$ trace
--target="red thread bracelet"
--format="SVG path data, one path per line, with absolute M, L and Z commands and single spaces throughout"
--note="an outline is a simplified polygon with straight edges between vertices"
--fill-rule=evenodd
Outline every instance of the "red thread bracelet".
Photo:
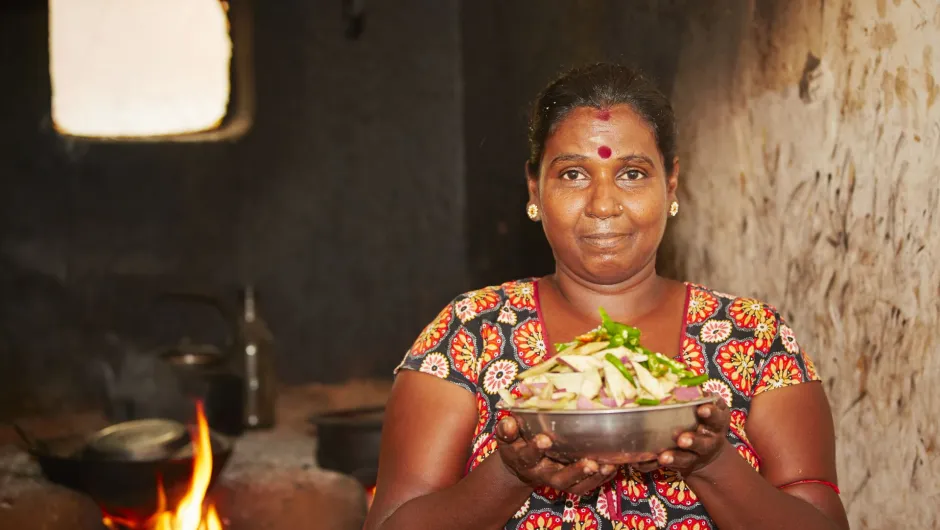
M 836 484 L 827 481 L 811 479 L 807 479 L 805 480 L 801 480 L 786 484 L 778 487 L 778 489 L 782 489 L 798 485 L 807 484 L 819 484 L 827 486 L 831 488 L 837 495 L 841 493 L 840 490 Z

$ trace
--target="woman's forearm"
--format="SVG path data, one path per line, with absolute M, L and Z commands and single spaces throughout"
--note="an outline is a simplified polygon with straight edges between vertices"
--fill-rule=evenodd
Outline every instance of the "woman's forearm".
M 450 530 L 502 529 L 531 495 L 533 489 L 522 482 L 505 467 L 498 454 L 494 454 L 453 486 L 410 500 L 399 507 L 383 521 L 375 526 L 373 530 L 417 530 L 446 528 Z
M 725 529 L 745 529 L 758 528 L 770 530 L 799 528 L 803 530 L 842 530 L 841 526 L 810 503 L 781 491 L 769 483 L 760 475 L 728 444 L 715 461 L 700 471 L 685 478 L 685 482 L 696 494 L 718 527 Z

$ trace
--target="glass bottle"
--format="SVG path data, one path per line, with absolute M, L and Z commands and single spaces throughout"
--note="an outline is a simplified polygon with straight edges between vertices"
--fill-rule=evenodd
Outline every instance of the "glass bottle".
M 273 427 L 275 422 L 275 412 L 277 393 L 277 383 L 275 371 L 275 355 L 273 335 L 258 310 L 256 293 L 251 285 L 245 287 L 242 293 L 242 304 L 239 322 L 240 343 L 244 360 L 245 386 L 245 426 L 250 429 L 261 429 Z

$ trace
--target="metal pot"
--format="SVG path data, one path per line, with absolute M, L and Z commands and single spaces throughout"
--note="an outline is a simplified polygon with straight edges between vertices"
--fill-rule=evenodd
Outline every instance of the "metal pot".
M 316 426 L 317 441 L 315 454 L 318 464 L 321 468 L 335 471 L 353 476 L 366 488 L 374 486 L 377 478 L 381 436 L 385 406 L 370 407 L 328 412 L 310 417 L 309 422 Z
M 33 439 L 17 428 L 26 443 L 29 454 L 37 460 L 45 477 L 52 482 L 89 496 L 107 513 L 131 520 L 144 520 L 156 510 L 159 498 L 158 491 L 162 484 L 168 506 L 175 506 L 182 498 L 189 486 L 193 470 L 193 458 L 190 446 L 183 447 L 162 458 L 127 457 L 123 458 L 95 458 L 89 450 L 89 436 L 77 435 L 41 440 Z M 214 483 L 225 467 L 232 453 L 233 445 L 231 438 L 213 431 L 211 437 L 213 460 L 213 466 L 210 484 Z

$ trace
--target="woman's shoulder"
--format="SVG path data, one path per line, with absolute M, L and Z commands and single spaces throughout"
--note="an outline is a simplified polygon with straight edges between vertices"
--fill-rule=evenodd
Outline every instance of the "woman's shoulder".
M 734 295 L 689 282 L 689 290 L 684 348 L 716 358 L 723 371 L 729 371 L 729 381 L 743 385 L 740 389 L 749 395 L 756 395 L 770 388 L 776 388 L 799 382 L 819 380 L 813 361 L 797 341 L 796 334 L 778 309 L 760 298 L 750 295 Z M 732 377 L 737 370 L 739 377 Z
M 523 278 L 483 287 L 462 293 L 455 297 L 445 309 L 453 311 L 453 316 L 463 324 L 476 320 L 497 322 L 507 324 L 513 324 L 521 318 L 537 312 L 537 278 Z
M 692 282 L 685 282 L 689 289 L 687 304 L 689 323 L 694 324 L 713 318 L 722 318 L 731 317 L 737 325 L 751 329 L 756 322 L 769 319 L 778 320 L 782 319 L 782 313 L 773 305 L 761 298 L 750 294 L 734 294 Z

